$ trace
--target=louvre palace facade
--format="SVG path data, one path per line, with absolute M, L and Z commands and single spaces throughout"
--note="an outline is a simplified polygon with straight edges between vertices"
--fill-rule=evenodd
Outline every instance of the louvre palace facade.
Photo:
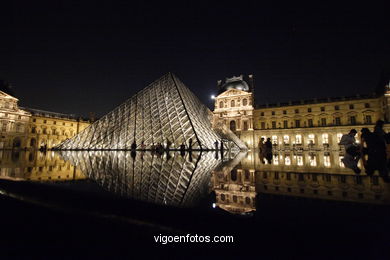
M 74 136 L 91 124 L 89 121 L 78 118 L 73 115 L 64 114 L 28 108 L 19 107 L 18 104 L 19 100 L 15 97 L 5 92 L 0 91 L 0 122 L 1 128 L 0 145 L 0 149 L 25 149 L 37 149 L 44 147 L 49 149 L 59 144 L 65 140 Z
M 217 81 L 218 95 L 215 99 L 215 104 L 213 120 L 214 124 L 221 123 L 228 127 L 250 148 L 257 148 L 261 138 L 271 138 L 275 150 L 340 150 L 339 144 L 342 135 L 354 128 L 360 133 L 361 128 L 366 127 L 372 130 L 377 120 L 385 120 L 385 131 L 390 130 L 389 120 L 390 116 L 390 90 L 389 85 L 384 85 L 382 93 L 364 96 L 358 95 L 351 97 L 346 97 L 323 99 L 302 100 L 293 102 L 260 105 L 254 103 L 254 75 L 242 76 L 229 78 L 224 81 Z M 357 140 L 361 139 L 357 136 Z

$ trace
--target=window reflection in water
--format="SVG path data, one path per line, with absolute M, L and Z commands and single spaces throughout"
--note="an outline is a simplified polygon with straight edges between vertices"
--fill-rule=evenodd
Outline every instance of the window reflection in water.
M 148 202 L 184 207 L 191 207 L 196 205 L 204 198 L 209 198 L 211 193 L 215 195 L 209 206 L 215 203 L 215 207 L 234 213 L 240 214 L 253 212 L 256 208 L 256 203 L 267 194 L 330 200 L 370 203 L 390 203 L 389 186 L 376 172 L 371 178 L 363 172 L 358 176 L 342 163 L 343 155 L 337 151 L 329 152 L 300 152 L 296 154 L 292 152 L 278 152 L 274 154 L 271 163 L 262 163 L 259 155 L 255 153 L 225 154 L 223 159 L 217 159 L 214 153 L 196 153 L 181 155 L 177 153 L 154 155 L 147 153 L 138 153 L 133 156 L 129 153 L 117 151 L 73 152 L 54 153 L 26 152 L 22 151 L 18 153 L 1 151 L 0 177 L 7 179 L 56 182 L 85 180 L 89 178 L 108 191 Z

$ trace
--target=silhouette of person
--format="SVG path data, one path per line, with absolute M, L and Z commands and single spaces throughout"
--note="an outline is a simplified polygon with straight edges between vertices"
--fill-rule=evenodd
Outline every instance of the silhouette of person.
M 386 154 L 386 144 L 384 140 L 384 137 L 377 134 L 373 133 L 367 128 L 362 128 L 361 132 L 361 136 L 362 150 L 364 155 L 363 157 L 363 164 L 366 170 L 367 175 L 372 175 L 376 169 L 379 171 L 380 176 L 384 177 L 388 177 L 387 161 Z M 365 155 L 367 155 L 367 160 L 365 156 Z
M 383 131 L 384 121 L 382 120 L 378 120 L 376 123 L 375 127 L 374 128 L 374 134 L 378 135 L 378 136 L 384 140 L 385 140 L 385 136 L 386 134 L 384 130 Z
M 361 147 L 356 143 L 355 136 L 358 132 L 354 129 L 351 129 L 349 133 L 348 134 L 344 134 L 341 139 L 339 145 L 344 145 L 345 149 L 346 152 L 342 161 L 345 166 L 346 167 L 352 169 L 358 175 L 361 171 L 357 164 L 360 159 L 361 154 L 360 149 L 361 151 Z
M 145 150 L 146 148 L 146 144 L 145 146 L 144 141 L 142 141 L 141 144 L 141 150 Z
M 131 145 L 131 150 L 134 150 L 132 151 L 136 150 L 137 146 L 135 140 Z
M 172 143 L 171 144 L 170 140 L 167 139 L 166 151 L 167 150 L 169 150 Z
M 258 144 L 259 152 L 260 154 L 261 152 L 261 154 L 265 152 L 264 150 L 265 150 L 264 142 L 264 138 L 261 138 Z
M 218 150 L 219 143 L 217 139 L 214 143 L 215 147 L 215 150 Z
M 189 150 L 192 150 L 192 145 L 193 141 L 191 137 L 189 140 Z

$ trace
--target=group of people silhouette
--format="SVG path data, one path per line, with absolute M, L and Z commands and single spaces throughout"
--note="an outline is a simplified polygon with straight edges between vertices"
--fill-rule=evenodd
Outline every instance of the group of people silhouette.
M 371 176 L 376 171 L 378 171 L 380 176 L 388 178 L 388 169 L 390 165 L 390 133 L 386 133 L 383 128 L 384 124 L 384 120 L 378 120 L 372 133 L 368 128 L 361 128 L 360 144 L 356 141 L 355 137 L 357 133 L 356 129 L 351 129 L 349 133 L 342 136 L 339 144 L 344 146 L 345 150 L 345 155 L 342 161 L 345 166 L 353 170 L 356 174 L 360 174 L 362 170 L 358 167 L 358 163 L 361 158 L 366 174 Z
M 366 128 L 361 128 L 360 143 L 356 141 L 357 130 L 351 129 L 348 133 L 343 135 L 340 140 L 339 145 L 343 145 L 345 149 L 345 154 L 342 161 L 345 167 L 352 169 L 356 174 L 360 174 L 362 170 L 358 167 L 358 163 L 361 159 L 364 168 L 367 175 L 373 175 L 375 171 L 378 171 L 380 176 L 384 177 L 386 181 L 389 177 L 390 159 L 390 133 L 386 133 L 383 128 L 384 124 L 384 120 L 378 120 L 374 128 L 373 132 Z M 273 146 L 270 138 L 261 138 L 258 145 L 260 161 L 265 163 L 265 158 L 268 163 L 272 163 L 273 151 L 272 153 Z
M 273 153 L 272 152 L 273 146 L 270 138 L 267 138 L 266 142 L 265 139 L 265 138 L 261 138 L 258 145 L 259 149 L 259 153 L 260 161 L 264 163 L 265 162 L 264 159 L 265 158 L 269 164 L 272 162 Z

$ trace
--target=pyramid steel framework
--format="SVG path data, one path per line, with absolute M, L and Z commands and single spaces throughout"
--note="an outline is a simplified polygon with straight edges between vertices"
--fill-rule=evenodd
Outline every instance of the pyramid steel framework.
M 106 115 L 85 129 L 76 136 L 61 143 L 56 149 L 63 150 L 130 150 L 134 141 L 138 149 L 143 141 L 147 149 L 158 143 L 165 145 L 170 141 L 172 149 L 178 149 L 183 143 L 188 150 L 191 142 L 191 148 L 195 150 L 215 150 L 215 141 L 220 142 L 224 140 L 224 148 L 231 148 L 246 149 L 245 144 L 230 131 L 215 131 L 211 124 L 212 113 L 173 73 L 168 73 L 152 83 Z
M 93 180 L 104 189 L 122 196 L 158 204 L 186 207 L 190 207 L 196 204 L 198 200 L 206 196 L 209 192 L 209 185 L 212 170 L 218 166 L 225 163 L 215 158 L 213 153 L 209 152 L 203 153 L 200 152 L 188 153 L 184 156 L 179 155 L 179 153 L 171 153 L 172 158 L 168 159 L 165 153 L 162 157 L 148 152 L 141 152 L 136 154 L 136 158 L 133 158 L 130 152 L 122 151 L 61 151 L 61 156 L 73 165 L 78 167 L 87 177 Z

